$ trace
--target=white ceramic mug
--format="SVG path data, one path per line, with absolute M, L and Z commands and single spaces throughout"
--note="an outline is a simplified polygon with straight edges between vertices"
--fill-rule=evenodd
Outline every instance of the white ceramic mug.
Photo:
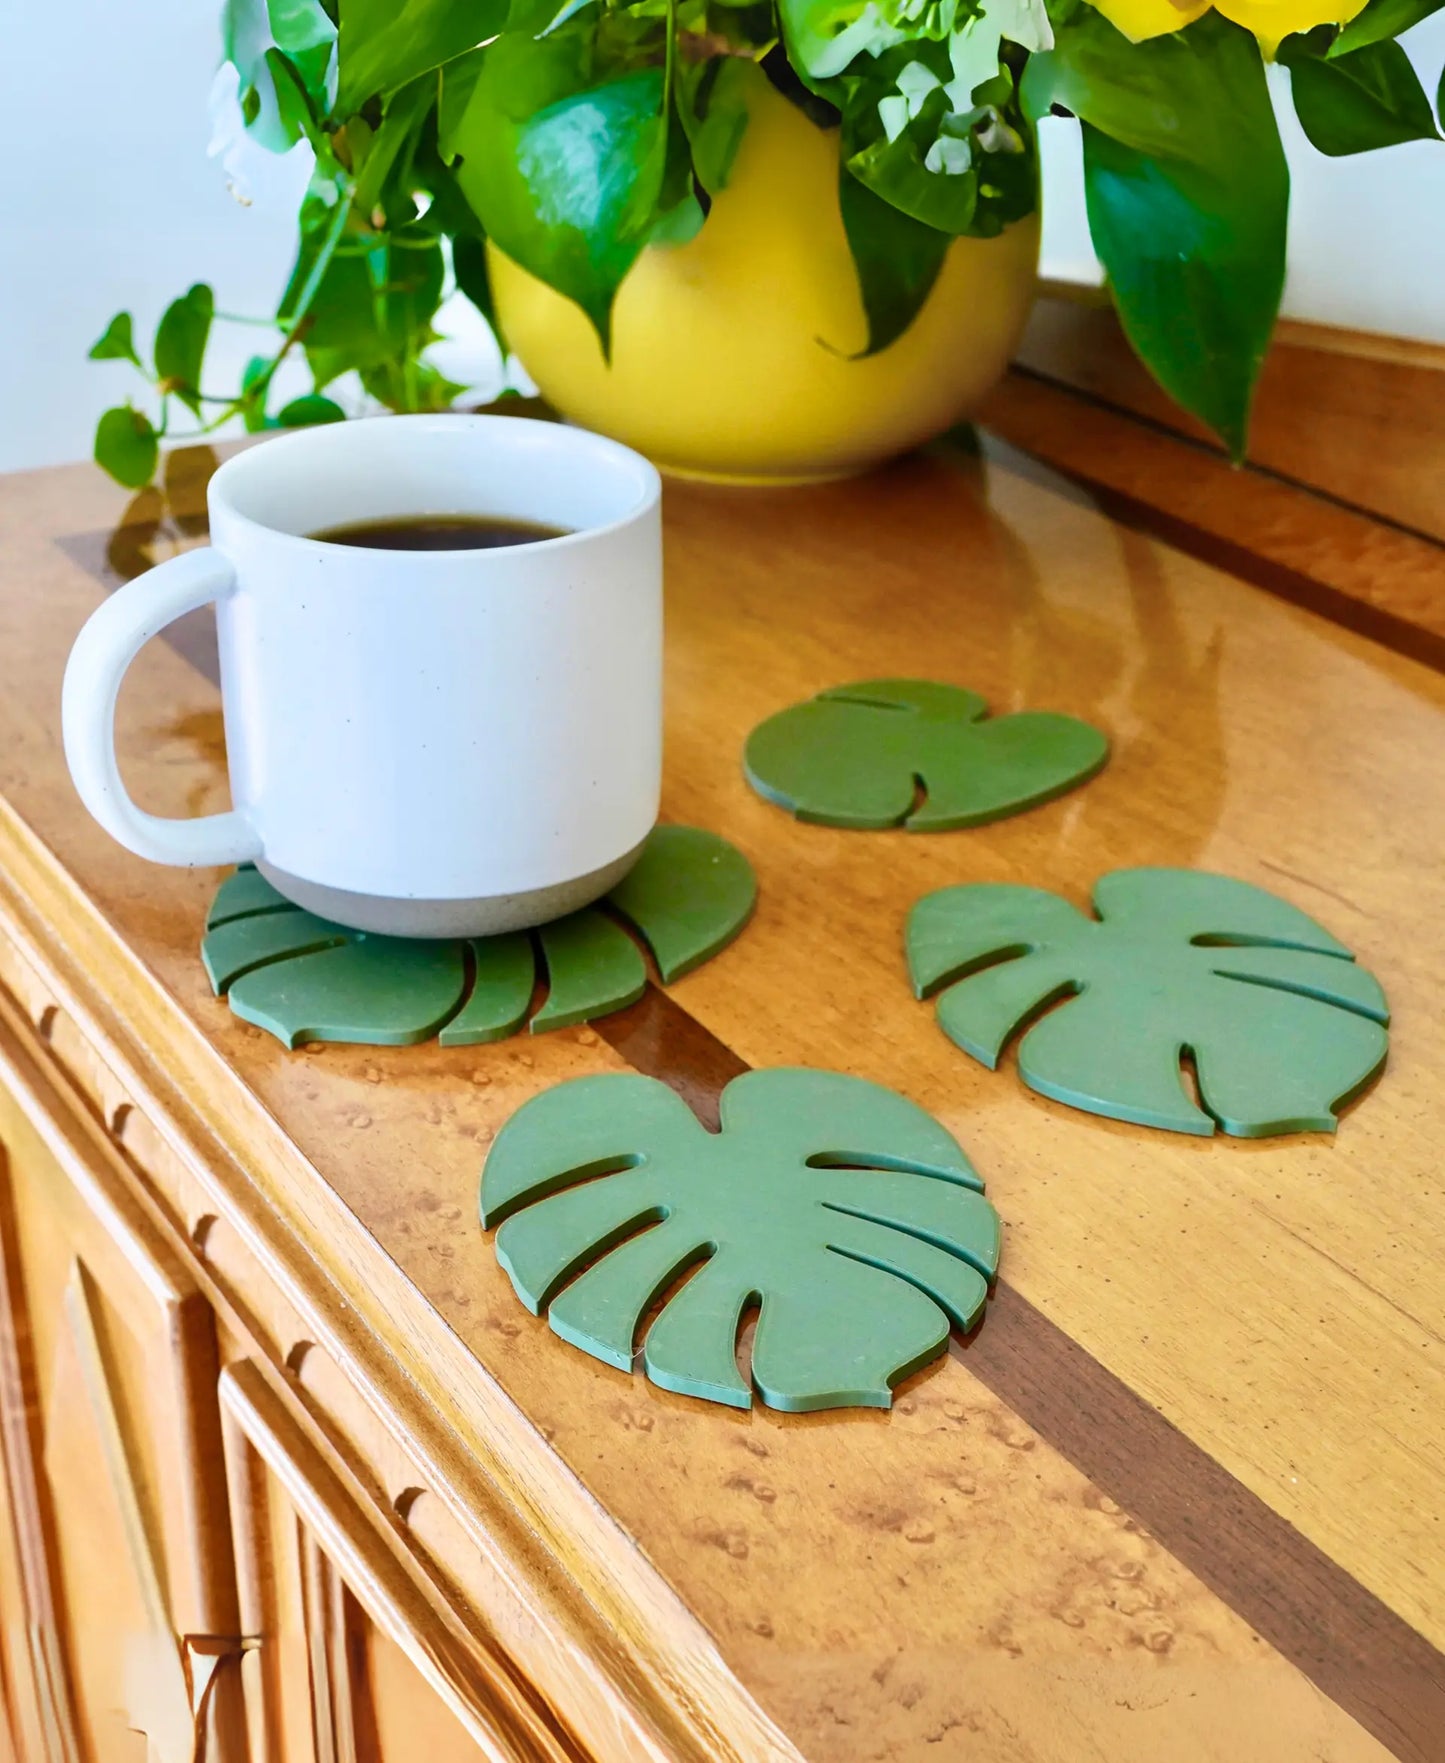
M 119 589 L 92 615 L 74 646 L 64 679 L 63 724 L 67 763 L 86 808 L 127 849 L 162 864 L 205 866 L 252 861 L 289 899 L 323 916 L 365 930 L 412 936 L 483 935 L 543 922 L 598 898 L 625 873 L 657 818 L 661 764 L 661 552 L 659 475 L 643 458 L 607 439 L 556 423 L 451 415 L 369 418 L 268 440 L 221 465 L 208 486 L 212 546 L 168 561 Z M 123 788 L 114 751 L 114 711 L 123 674 L 143 644 L 176 617 L 211 601 L 216 609 L 232 811 L 196 819 L 161 819 L 138 808 Z M 346 524 L 427 515 L 494 515 L 566 528 L 564 535 L 490 550 L 406 552 L 325 543 L 306 535 Z

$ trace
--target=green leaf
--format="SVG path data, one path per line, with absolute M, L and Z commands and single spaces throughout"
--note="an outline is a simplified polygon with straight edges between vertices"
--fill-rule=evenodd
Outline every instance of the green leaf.
M 301 138 L 296 101 L 289 93 L 285 115 L 278 97 L 274 67 L 267 54 L 277 54 L 267 0 L 222 0 L 221 29 L 224 58 L 236 67 L 240 83 L 239 96 L 248 133 L 270 152 L 285 152 Z M 305 76 L 298 71 L 293 84 L 304 91 Z
M 904 0 L 779 0 L 779 14 L 791 64 L 812 82 L 823 82 L 840 75 L 864 56 L 877 58 L 896 46 L 930 40 L 945 42 L 952 33 L 960 10 L 957 0 L 925 0 L 925 4 L 909 4 Z
M 326 79 L 331 66 L 331 53 L 337 44 L 337 27 L 321 0 L 266 0 L 266 11 L 271 22 L 271 35 L 277 39 L 277 47 L 299 69 L 309 92 L 320 100 L 326 95 Z
M 607 350 L 612 298 L 641 250 L 658 215 L 668 155 L 663 70 L 654 66 L 595 86 L 587 81 L 585 42 L 571 33 L 533 41 L 504 37 L 487 50 L 468 106 L 451 139 L 461 158 L 455 175 L 490 239 L 514 261 L 583 307 Z
M 687 244 L 699 234 L 706 220 L 706 214 L 694 191 L 689 191 L 670 208 L 660 213 L 648 237 L 647 244 L 651 246 L 676 247 Z
M 485 1226 L 500 1225 L 495 1250 L 521 1301 L 570 1344 L 621 1370 L 631 1370 L 636 1337 L 658 1298 L 691 1270 L 646 1329 L 642 1361 L 652 1382 L 674 1391 L 746 1409 L 754 1389 L 774 1409 L 808 1411 L 846 1405 L 889 1406 L 894 1384 L 943 1352 L 952 1326 L 967 1331 L 981 1314 L 998 1259 L 999 1220 L 958 1143 L 921 1108 L 877 1084 L 822 1070 L 771 1069 L 738 1076 L 722 1092 L 720 1134 L 706 1131 L 683 1100 L 659 1080 L 626 1073 L 587 1077 L 557 1086 L 526 1102 L 499 1132 L 485 1165 L 480 1202 Z M 738 1328 L 751 1304 L 760 1303 L 748 1385 L 736 1366 Z
M 469 387 L 450 379 L 424 360 L 413 357 L 358 369 L 365 391 L 390 409 L 399 412 L 435 412 L 448 410 Z M 315 363 L 319 377 L 335 378 L 331 363 Z
M 136 489 L 148 484 L 154 475 L 158 459 L 158 433 L 145 415 L 128 404 L 106 410 L 99 420 L 94 439 L 94 459 L 109 475 L 125 487 Z
M 971 884 L 930 894 L 915 906 L 906 931 L 910 973 L 920 998 L 941 985 L 939 1024 L 958 1045 L 992 1070 L 1008 1038 L 1025 1028 L 1019 1049 L 1019 1073 L 1032 1089 L 1081 1109 L 1175 1131 L 1255 1137 L 1291 1131 L 1334 1130 L 1339 1102 L 1357 1093 L 1384 1063 L 1388 1012 L 1380 986 L 1329 933 L 1293 906 L 1244 882 L 1191 870 L 1135 869 L 1106 874 L 1093 889 L 1098 921 L 1043 890 L 1000 884 Z M 1195 1106 L 1181 1077 L 1180 1060 L 1191 1054 L 1203 1107 Z
M 1033 132 L 1019 110 L 1011 72 L 998 65 L 998 36 L 995 30 L 986 62 L 958 73 L 946 45 L 926 42 L 899 47 L 833 84 L 843 106 L 843 153 L 846 169 L 880 199 L 921 224 L 952 235 L 992 236 L 1037 207 L 1037 153 Z
M 370 96 L 390 92 L 499 34 L 507 22 L 508 0 L 345 0 L 341 13 L 338 108 L 345 114 L 356 110 Z
M 1111 293 L 1132 346 L 1168 394 L 1214 430 L 1237 461 L 1245 455 L 1254 387 L 1271 337 L 1283 285 L 1287 195 L 1266 206 L 1264 189 L 1235 181 L 1230 187 L 1177 161 L 1153 160 L 1083 124 L 1086 202 L 1093 242 L 1109 274 Z
M 309 394 L 298 397 L 284 406 L 278 414 L 277 420 L 282 427 L 303 427 L 345 421 L 345 412 L 334 401 L 316 394 Z
M 367 217 L 382 200 L 384 186 L 398 164 L 405 165 L 408 149 L 413 145 L 436 98 L 435 81 L 420 79 L 397 91 L 386 105 L 379 128 L 369 142 L 364 154 L 355 164 L 356 182 L 352 202 L 359 213 Z
M 318 127 L 323 108 L 308 90 L 303 74 L 280 49 L 272 47 L 267 49 L 265 59 L 272 78 L 274 95 L 283 128 L 292 142 L 305 138 L 319 152 L 325 143 Z
M 864 187 L 845 167 L 840 174 L 839 197 L 844 228 L 857 274 L 868 326 L 867 355 L 885 349 L 907 330 L 924 304 L 936 280 L 953 239 L 948 234 L 921 223 Z
M 440 156 L 449 165 L 458 152 L 455 138 L 469 107 L 487 55 L 486 48 L 480 48 L 463 55 L 441 69 L 438 76 L 439 92 L 437 115 L 437 143 Z
M 1366 7 L 1343 27 L 1327 51 L 1327 56 L 1332 59 L 1348 55 L 1370 44 L 1392 40 L 1441 9 L 1445 0 L 1370 0 Z
M 332 262 L 347 223 L 349 206 L 343 194 L 327 181 L 312 186 L 304 197 L 299 216 L 299 234 L 297 256 L 286 288 L 277 309 L 276 322 L 283 329 L 292 327 L 307 310 Z
M 400 373 L 431 337 L 431 321 L 441 301 L 445 277 L 445 263 L 439 238 L 421 229 L 406 229 L 369 250 L 349 242 L 333 256 L 311 302 L 307 318 L 306 353 L 318 390 L 346 371 L 386 369 Z
M 978 176 L 971 167 L 955 171 L 933 171 L 926 166 L 912 135 L 906 132 L 891 142 L 882 133 L 860 150 L 850 153 L 845 162 L 845 170 L 858 184 L 918 224 L 951 236 L 969 232 L 978 202 Z
M 980 824 L 1053 799 L 1096 774 L 1106 761 L 1109 743 L 1097 729 L 1075 718 L 1047 712 L 1023 712 L 985 720 L 986 704 L 978 695 L 948 684 L 884 678 L 837 687 L 770 717 L 752 732 L 745 746 L 744 767 L 749 783 L 762 795 L 806 821 L 864 829 L 904 826 L 913 831 L 938 831 Z M 920 784 L 924 799 L 914 806 Z
M 1060 34 L 1054 51 L 1031 58 L 1022 83 L 1025 108 L 1035 120 L 1058 104 L 1082 119 L 1087 208 L 1093 242 L 1107 270 L 1120 319 L 1135 350 L 1170 395 L 1220 434 L 1236 458 L 1243 455 L 1254 384 L 1270 338 L 1282 290 L 1289 181 L 1258 47 L 1253 36 L 1211 12 L 1184 31 L 1132 44 L 1091 8 L 1083 7 Z
M 748 123 L 750 94 L 765 77 L 751 61 L 735 56 L 716 56 L 704 62 L 687 64 L 679 72 L 676 91 L 678 112 L 691 150 L 692 167 L 698 181 L 709 196 L 716 197 L 725 187 Z
M 271 358 L 259 355 L 250 357 L 242 374 L 240 412 L 246 432 L 261 432 L 276 425 L 266 416 L 265 407 L 272 365 Z
M 213 318 L 214 302 L 212 289 L 207 284 L 199 283 L 192 286 L 185 295 L 171 303 L 162 317 L 155 336 L 153 354 L 156 374 L 164 390 L 172 391 L 195 413 L 199 413 L 201 370 Z
M 267 0 L 268 21 L 275 44 L 297 71 L 304 89 L 319 116 L 326 114 L 328 77 L 333 51 L 337 41 L 337 27 L 320 0 Z
M 1395 41 L 1372 42 L 1338 59 L 1302 56 L 1288 58 L 1294 106 L 1303 131 L 1317 151 L 1336 158 L 1418 140 L 1439 138 L 1431 103 L 1404 50 Z
M 229 994 L 234 1012 L 292 1046 L 311 1039 L 400 1046 L 439 1034 L 443 1046 L 498 1040 L 520 1028 L 530 1014 L 536 975 L 546 973 L 547 994 L 530 1021 L 535 1033 L 605 1016 L 634 1002 L 646 985 L 647 971 L 637 944 L 608 912 L 622 918 L 651 954 L 665 984 L 723 950 L 742 931 L 757 891 L 750 864 L 726 840 L 698 829 L 669 826 L 655 828 L 635 866 L 604 902 L 529 932 L 483 939 L 415 941 L 373 937 L 307 913 L 280 894 L 253 868 L 240 868 L 221 885 L 208 914 L 201 955 L 215 993 Z
M 476 235 L 458 234 L 452 241 L 453 270 L 458 287 L 494 329 L 496 325 L 495 310 L 484 239 Z
M 130 313 L 123 311 L 114 316 L 103 334 L 89 351 L 89 358 L 94 360 L 117 359 L 127 359 L 139 368 L 143 366 L 134 348 L 132 320 Z

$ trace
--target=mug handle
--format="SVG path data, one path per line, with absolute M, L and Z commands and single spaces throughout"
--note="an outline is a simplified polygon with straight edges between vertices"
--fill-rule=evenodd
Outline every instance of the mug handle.
M 65 753 L 71 775 L 84 805 L 104 829 L 134 854 L 170 866 L 201 867 L 250 861 L 262 854 L 262 843 L 245 812 L 237 810 L 191 819 L 160 818 L 141 809 L 130 799 L 120 776 L 114 748 L 114 720 L 119 691 L 126 670 L 147 641 L 180 615 L 224 598 L 235 589 L 236 579 L 230 563 L 214 548 L 204 547 L 165 561 L 114 592 L 87 620 L 70 654 L 63 683 L 62 722 Z

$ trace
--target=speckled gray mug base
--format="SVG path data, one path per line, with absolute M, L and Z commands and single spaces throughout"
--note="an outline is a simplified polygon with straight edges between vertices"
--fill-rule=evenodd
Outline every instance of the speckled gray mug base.
M 477 898 L 439 899 L 385 897 L 335 888 L 296 877 L 259 858 L 254 867 L 280 892 L 297 905 L 323 919 L 371 933 L 406 938 L 459 938 L 493 936 L 547 923 L 583 908 L 611 890 L 635 864 L 646 844 L 645 839 L 619 858 L 585 875 L 532 890 Z

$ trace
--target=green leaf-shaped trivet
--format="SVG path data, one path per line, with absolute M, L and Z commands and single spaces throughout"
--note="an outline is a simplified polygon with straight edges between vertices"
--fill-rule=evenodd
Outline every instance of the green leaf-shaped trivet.
M 806 821 L 851 828 L 878 829 L 902 825 L 913 831 L 939 831 L 981 824 L 1053 799 L 1098 773 L 1108 756 L 1108 739 L 1094 727 L 1066 714 L 1028 711 L 985 720 L 987 705 L 977 694 L 938 682 L 893 679 L 866 681 L 836 688 L 770 717 L 753 731 L 746 744 L 743 764 L 749 781 L 760 794 Z
M 243 867 L 221 885 L 210 910 L 201 954 L 214 991 L 228 995 L 233 1012 L 292 1046 L 315 1040 L 403 1046 L 439 1035 L 446 1046 L 495 1041 L 515 1032 L 528 1018 L 539 970 L 547 977 L 547 999 L 530 1019 L 533 1033 L 579 1023 L 628 1006 L 642 994 L 648 975 L 641 951 L 619 922 L 599 905 L 587 908 L 537 930 L 477 940 L 411 940 L 369 935 L 318 918 L 285 900 L 256 870 Z M 631 926 L 651 953 L 662 980 L 668 984 L 722 949 L 740 933 L 752 910 L 757 887 L 749 861 L 724 839 L 699 829 L 667 825 L 653 831 L 636 865 L 607 898 L 606 906 Z
M 658 1297 L 691 1270 L 647 1330 L 643 1358 L 648 1377 L 664 1388 L 744 1408 L 752 1397 L 735 1359 L 740 1324 L 751 1305 L 760 1304 L 751 1364 L 753 1384 L 768 1406 L 797 1411 L 848 1405 L 888 1406 L 895 1383 L 943 1351 L 951 1325 L 967 1331 L 980 1315 L 998 1259 L 999 1222 L 969 1161 L 953 1138 L 922 1109 L 880 1085 L 816 1070 L 776 1069 L 746 1073 L 723 1090 L 720 1133 L 708 1132 L 678 1096 L 658 1079 L 613 1073 L 564 1083 L 528 1101 L 499 1132 L 485 1166 L 481 1195 L 483 1225 L 499 1224 L 496 1251 L 522 1302 L 566 1340 L 619 1369 L 631 1369 L 638 1328 Z
M 938 1019 L 949 1038 L 992 1070 L 1007 1039 L 1038 1012 L 1056 1004 L 1024 1033 L 1019 1050 L 1019 1072 L 1032 1089 L 1086 1111 L 1182 1132 L 1257 1137 L 1284 1132 L 1335 1129 L 1337 1107 L 1360 1091 L 1379 1070 L 1386 1056 L 1388 1008 L 1380 985 L 1337 940 L 1301 911 L 1266 891 L 1227 877 L 1189 870 L 1138 868 L 1104 875 L 1093 890 L 1097 921 L 1048 891 L 1013 885 L 975 883 L 934 892 L 914 906 L 907 928 L 907 960 L 918 997 L 942 988 Z M 1203 1110 L 1190 1099 L 1180 1069 L 1184 1055 L 1193 1059 Z

